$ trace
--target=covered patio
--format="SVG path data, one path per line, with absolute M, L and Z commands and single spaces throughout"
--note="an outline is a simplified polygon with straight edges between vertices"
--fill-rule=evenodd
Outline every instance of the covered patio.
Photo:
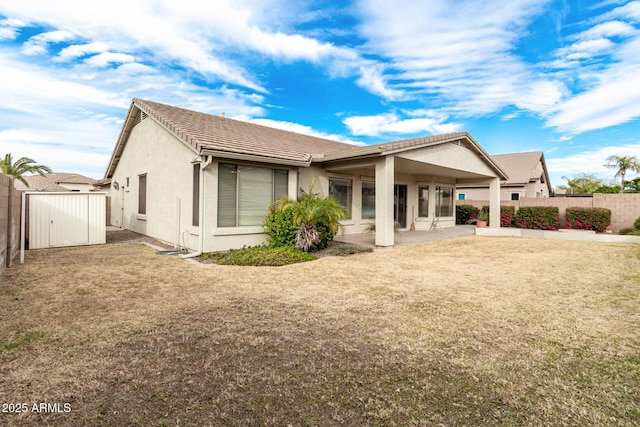
M 350 207 L 347 220 L 342 222 L 348 238 L 370 240 L 371 234 L 366 232 L 374 228 L 374 246 L 390 247 L 401 243 L 402 239 L 423 238 L 435 238 L 433 234 L 424 234 L 435 228 L 441 232 L 451 228 L 455 230 L 455 189 L 458 184 L 473 183 L 488 185 L 490 189 L 491 225 L 499 227 L 500 183 L 507 175 L 495 164 L 481 146 L 466 132 L 450 134 L 357 148 L 351 151 L 314 157 L 313 162 L 322 166 L 325 174 L 319 181 L 326 193 L 337 197 L 344 206 Z M 458 233 L 465 228 L 451 232 Z

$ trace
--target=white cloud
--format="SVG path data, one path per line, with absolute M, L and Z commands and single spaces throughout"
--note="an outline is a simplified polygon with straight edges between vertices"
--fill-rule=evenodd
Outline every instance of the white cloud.
M 425 1 L 409 0 L 400 3 L 381 0 L 363 0 L 358 2 L 358 9 L 364 21 L 358 28 L 359 33 L 368 40 L 367 45 L 368 50 L 389 59 L 391 64 L 389 68 L 395 70 L 389 90 L 405 90 L 407 96 L 435 95 L 440 98 L 444 108 L 452 108 L 458 114 L 466 116 L 477 116 L 493 113 L 517 101 L 521 96 L 518 88 L 539 77 L 529 71 L 521 59 L 513 53 L 515 45 L 528 23 L 541 13 L 548 2 L 532 0 L 515 2 L 506 0 L 490 2 L 479 0 L 466 0 L 453 3 L 442 0 Z
M 615 171 L 605 166 L 606 158 L 612 155 L 634 155 L 640 158 L 640 143 L 636 144 L 629 144 L 618 146 L 610 146 L 604 147 L 594 150 L 589 150 L 580 152 L 563 157 L 551 158 L 546 158 L 547 165 L 553 186 L 562 185 L 562 176 L 572 177 L 582 173 L 591 173 L 596 175 L 606 181 L 613 179 Z
M 96 67 L 105 67 L 113 63 L 119 63 L 121 64 L 135 62 L 135 57 L 128 54 L 108 52 L 104 52 L 97 55 L 92 56 L 83 61 L 87 64 Z
M 4 19 L 0 21 L 0 41 L 7 40 L 12 40 L 16 38 L 19 31 L 19 28 L 25 25 L 24 21 L 17 19 Z
M 575 39 L 582 40 L 592 40 L 604 38 L 633 36 L 631 35 L 637 34 L 637 30 L 632 26 L 625 22 L 617 20 L 609 21 L 597 25 L 589 29 L 574 36 Z
M 378 115 L 366 116 L 353 116 L 343 119 L 343 123 L 347 126 L 350 132 L 355 135 L 368 136 L 420 134 L 436 134 L 454 132 L 459 130 L 461 126 L 455 123 L 446 123 L 447 117 L 439 113 L 435 114 L 423 111 L 406 114 L 413 117 L 403 118 L 395 113 L 387 113 Z
M 562 102 L 552 109 L 547 125 L 555 127 L 562 131 L 573 133 L 577 133 L 614 126 L 640 117 L 640 86 L 637 79 L 640 74 L 640 37 L 626 43 L 619 48 L 616 53 L 619 62 L 614 63 L 598 73 L 590 76 L 594 80 L 589 89 Z
M 602 20 L 622 19 L 622 20 L 631 21 L 636 23 L 640 23 L 640 1 L 632 1 L 628 3 L 616 8 L 610 12 L 605 13 L 601 17 Z
M 388 84 L 387 80 L 383 74 L 380 66 L 364 66 L 360 68 L 360 76 L 357 81 L 358 85 L 366 89 L 373 94 L 378 95 L 387 100 L 399 100 L 405 97 L 404 91 L 400 90 L 391 89 Z
M 57 43 L 73 39 L 73 34 L 68 31 L 52 31 L 43 33 L 33 36 L 23 45 L 22 50 L 26 55 L 36 55 L 46 53 L 49 43 Z
M 54 58 L 54 60 L 63 62 L 70 61 L 88 54 L 93 54 L 105 52 L 109 49 L 107 44 L 100 42 L 94 42 L 78 45 L 71 45 L 61 50 L 58 56 Z

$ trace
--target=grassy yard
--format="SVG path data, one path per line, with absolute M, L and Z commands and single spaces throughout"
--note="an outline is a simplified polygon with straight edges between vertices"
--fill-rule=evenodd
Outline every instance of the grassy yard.
M 9 269 L 0 279 L 0 403 L 27 404 L 26 414 L 0 413 L 0 425 L 112 425 L 116 426 L 285 425 L 443 425 L 447 426 L 640 425 L 640 246 L 473 236 L 410 247 L 319 260 L 277 268 L 195 265 L 161 255 L 138 243 L 27 252 L 26 264 Z M 34 412 L 33 404 L 50 403 L 50 411 Z

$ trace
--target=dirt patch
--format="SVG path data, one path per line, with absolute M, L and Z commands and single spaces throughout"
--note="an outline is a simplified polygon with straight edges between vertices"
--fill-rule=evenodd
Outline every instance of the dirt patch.
M 639 246 L 473 236 L 457 239 L 272 268 L 189 264 L 177 258 L 159 256 L 147 246 L 126 244 L 27 251 L 26 263 L 6 270 L 0 285 L 0 402 L 25 402 L 30 410 L 26 413 L 0 413 L 1 425 L 387 425 L 638 425 L 640 418 L 640 337 L 640 251 Z M 69 403 L 70 413 L 38 413 L 31 411 L 33 402 Z
M 160 241 L 156 239 L 128 230 L 115 230 L 106 232 L 106 244 L 133 243 L 148 243 L 161 248 L 166 249 L 173 249 L 173 245 L 168 244 Z

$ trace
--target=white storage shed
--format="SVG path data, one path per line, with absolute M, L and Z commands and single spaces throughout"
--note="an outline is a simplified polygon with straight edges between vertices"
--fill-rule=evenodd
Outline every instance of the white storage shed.
M 106 193 L 54 192 L 25 192 L 23 197 L 28 199 L 28 241 L 29 249 L 84 245 L 102 244 L 106 243 Z M 23 198 L 23 207 L 26 200 Z

